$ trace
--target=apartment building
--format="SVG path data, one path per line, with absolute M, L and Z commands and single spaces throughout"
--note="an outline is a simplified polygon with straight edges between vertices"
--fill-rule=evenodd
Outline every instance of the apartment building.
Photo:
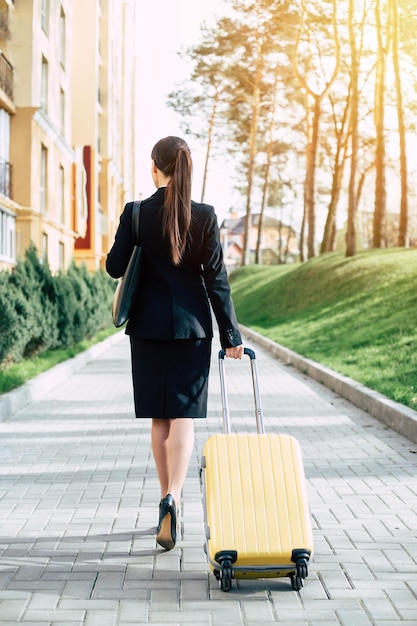
M 14 263 L 16 252 L 16 214 L 17 206 L 12 199 L 12 178 L 13 174 L 10 153 L 11 119 L 16 113 L 16 107 L 14 101 L 14 76 L 13 67 L 10 61 L 10 52 L 9 48 L 10 32 L 9 13 L 13 4 L 12 0 L 0 0 L 0 266 Z
M 0 267 L 12 266 L 33 241 L 41 255 L 47 257 L 51 270 L 65 269 L 74 257 L 77 262 L 84 261 L 92 271 L 104 266 L 105 257 L 117 226 L 118 216 L 126 198 L 133 195 L 134 165 L 134 81 L 135 61 L 134 48 L 135 8 L 132 0 L 0 0 L 2 23 L 0 67 L 0 192 L 1 232 Z M 9 80 L 4 80 L 1 63 L 4 56 Z

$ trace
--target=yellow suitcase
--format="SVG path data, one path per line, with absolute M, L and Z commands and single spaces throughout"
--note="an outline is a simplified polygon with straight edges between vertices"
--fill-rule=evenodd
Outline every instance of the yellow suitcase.
M 220 377 L 223 411 L 223 434 L 211 436 L 206 442 L 203 448 L 201 465 L 206 539 L 205 549 L 210 567 L 223 591 L 230 591 L 232 578 L 255 578 L 290 577 L 293 589 L 298 591 L 303 585 L 303 581 L 308 575 L 308 563 L 313 554 L 313 534 L 300 443 L 291 435 L 265 434 L 258 382 L 255 352 L 245 347 L 245 354 L 250 357 L 254 393 L 257 434 L 231 433 L 224 369 L 224 349 L 219 352 Z

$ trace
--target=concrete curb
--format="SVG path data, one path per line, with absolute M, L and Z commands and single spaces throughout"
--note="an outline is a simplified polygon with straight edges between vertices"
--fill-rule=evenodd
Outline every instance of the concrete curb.
M 49 391 L 59 384 L 63 382 L 75 372 L 92 360 L 104 352 L 120 339 L 124 333 L 118 332 L 83 352 L 70 359 L 55 366 L 27 382 L 18 388 L 0 396 L 0 422 L 7 420 L 32 402 L 39 400 L 47 395 Z
M 341 375 L 322 365 L 312 360 L 305 358 L 249 328 L 241 326 L 242 333 L 249 339 L 266 349 L 285 363 L 293 366 L 313 379 L 323 384 L 359 408 L 365 411 L 394 430 L 413 442 L 417 444 L 417 412 L 406 406 L 391 400 L 385 396 L 348 377 Z

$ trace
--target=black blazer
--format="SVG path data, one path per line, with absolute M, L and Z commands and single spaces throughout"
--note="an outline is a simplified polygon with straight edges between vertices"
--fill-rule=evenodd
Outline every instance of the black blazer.
M 143 272 L 137 306 L 133 310 L 126 329 L 127 334 L 143 338 L 165 340 L 213 337 L 210 302 L 219 327 L 220 341 L 223 348 L 239 346 L 242 342 L 231 297 L 227 274 L 224 263 L 217 220 L 213 206 L 192 202 L 192 220 L 186 249 L 181 263 L 175 267 L 171 261 L 169 244 L 162 232 L 162 210 L 166 188 L 160 188 L 150 197 L 142 202 L 140 214 L 138 243 L 143 249 Z M 132 234 L 132 201 L 124 207 L 113 246 L 107 256 L 106 269 L 113 278 L 120 278 L 124 273 L 134 246 Z

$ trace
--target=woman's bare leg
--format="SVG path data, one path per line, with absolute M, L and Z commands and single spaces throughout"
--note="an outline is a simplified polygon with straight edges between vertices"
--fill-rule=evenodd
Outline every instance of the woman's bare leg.
M 185 481 L 194 444 L 194 424 L 192 418 L 177 418 L 170 420 L 170 429 L 168 441 L 168 474 L 169 478 L 167 492 L 172 494 L 178 508 L 180 501 L 182 488 Z
M 153 418 L 151 435 L 152 449 L 161 489 L 161 499 L 168 493 L 169 476 L 168 469 L 168 440 L 170 428 L 170 420 Z
M 177 506 L 179 506 L 182 488 L 186 477 L 191 456 L 194 444 L 194 426 L 192 418 L 159 419 L 154 418 L 152 422 L 152 448 L 161 488 L 161 497 L 163 498 L 169 493 L 173 496 Z

